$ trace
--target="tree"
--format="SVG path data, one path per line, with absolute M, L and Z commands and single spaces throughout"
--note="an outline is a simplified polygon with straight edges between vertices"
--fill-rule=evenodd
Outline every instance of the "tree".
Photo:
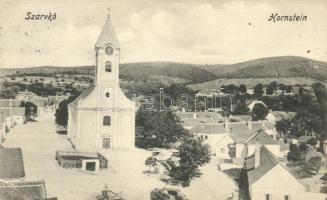
M 245 103 L 238 103 L 237 105 L 236 103 L 235 110 L 231 113 L 234 115 L 248 115 L 250 113 L 250 109 L 248 107 Z
M 239 86 L 239 91 L 240 89 L 241 94 L 246 94 L 247 93 L 247 89 L 246 85 L 242 84 Z
M 174 156 L 179 160 L 179 164 L 177 166 L 173 166 L 170 172 L 170 176 L 176 180 L 182 182 L 182 185 L 187 186 L 190 182 L 192 178 L 200 176 L 199 172 L 198 167 L 202 166 L 210 161 L 210 147 L 206 144 L 204 144 L 202 139 L 189 136 L 186 136 L 178 148 L 178 153 Z
M 267 107 L 260 103 L 258 103 L 254 105 L 252 112 L 252 118 L 254 121 L 261 120 L 265 120 L 266 117 L 269 112 L 269 109 Z
M 275 91 L 273 87 L 274 86 L 269 85 L 266 90 L 266 94 L 269 95 L 273 95 Z
M 186 130 L 181 125 L 178 117 L 172 112 L 151 112 L 143 110 L 139 110 L 136 115 L 136 124 L 137 128 L 136 135 L 136 146 L 147 149 L 148 148 L 168 148 L 172 144 L 179 142 L 184 136 L 188 134 Z
M 5 89 L 1 89 L 0 93 L 0 97 L 7 99 L 15 98 L 17 94 L 18 93 L 13 90 L 9 88 L 3 88 Z
M 291 122 L 288 120 L 283 119 L 278 121 L 277 120 L 275 127 L 276 125 L 276 130 L 279 134 L 279 137 L 283 137 L 282 136 L 284 137 L 284 140 L 290 131 L 291 126 Z
M 264 93 L 263 89 L 263 85 L 261 84 L 257 84 L 254 88 L 254 96 L 259 99 L 263 96 Z
M 68 104 L 75 100 L 79 95 L 78 93 L 73 96 L 71 96 L 67 99 L 60 102 L 57 109 L 56 108 L 55 118 L 56 116 L 55 120 L 57 124 L 62 126 L 67 127 L 68 119 Z
M 145 165 L 149 167 L 149 172 L 151 169 L 152 168 L 153 168 L 157 166 L 157 158 L 156 158 L 152 156 L 148 157 L 145 161 Z
M 25 107 L 25 116 L 27 120 L 33 120 L 34 116 L 36 116 L 37 112 L 37 107 L 34 103 L 30 102 L 22 102 L 20 106 L 23 107 Z

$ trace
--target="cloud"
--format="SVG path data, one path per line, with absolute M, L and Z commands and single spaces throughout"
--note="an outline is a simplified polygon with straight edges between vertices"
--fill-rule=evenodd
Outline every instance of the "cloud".
M 109 3 L 105 0 L 97 1 L 72 1 L 68 2 L 61 0 L 50 3 L 38 0 L 39 4 L 23 0 L 17 0 L 16 4 L 7 1 L 1 9 L 0 24 L 3 24 L 0 40 L 0 67 L 15 67 L 49 65 L 62 65 L 66 66 L 95 64 L 94 45 L 105 20 L 106 13 L 106 7 L 111 6 L 113 23 L 122 47 L 121 62 L 150 61 L 172 61 L 192 63 L 233 63 L 261 57 L 287 55 L 308 56 L 315 59 L 326 61 L 327 27 L 323 21 L 327 17 L 326 4 L 321 1 L 313 2 L 302 0 L 295 2 L 273 1 L 228 1 L 194 0 L 166 1 L 128 0 L 122 1 L 114 0 Z M 303 13 L 308 16 L 308 22 L 286 22 L 274 23 L 267 21 L 271 13 L 277 13 L 290 15 Z M 57 12 L 57 18 L 54 22 L 34 21 L 25 21 L 24 17 L 27 11 L 39 13 Z M 310 49 L 310 54 L 305 53 Z M 5 16 L 10 14 L 10 18 Z

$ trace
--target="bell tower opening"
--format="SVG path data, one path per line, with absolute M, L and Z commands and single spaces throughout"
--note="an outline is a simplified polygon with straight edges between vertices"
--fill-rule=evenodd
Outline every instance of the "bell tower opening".
M 112 65 L 111 61 L 106 61 L 105 66 L 105 72 L 112 72 Z

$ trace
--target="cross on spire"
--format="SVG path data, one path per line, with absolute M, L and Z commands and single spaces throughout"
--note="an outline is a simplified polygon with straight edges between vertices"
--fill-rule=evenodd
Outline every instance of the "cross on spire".
M 108 13 L 108 18 L 110 16 L 111 8 L 109 6 L 107 9 Z

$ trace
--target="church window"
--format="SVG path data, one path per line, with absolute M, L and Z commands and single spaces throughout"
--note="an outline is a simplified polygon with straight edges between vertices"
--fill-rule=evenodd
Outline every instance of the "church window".
M 105 71 L 108 72 L 112 72 L 112 63 L 110 61 L 106 61 L 105 66 Z
M 104 116 L 103 119 L 103 126 L 110 126 L 111 124 L 111 117 L 109 116 Z
M 107 91 L 105 95 L 108 99 L 110 97 L 110 93 L 108 92 Z
M 290 200 L 289 195 L 285 195 L 284 198 L 286 200 Z

